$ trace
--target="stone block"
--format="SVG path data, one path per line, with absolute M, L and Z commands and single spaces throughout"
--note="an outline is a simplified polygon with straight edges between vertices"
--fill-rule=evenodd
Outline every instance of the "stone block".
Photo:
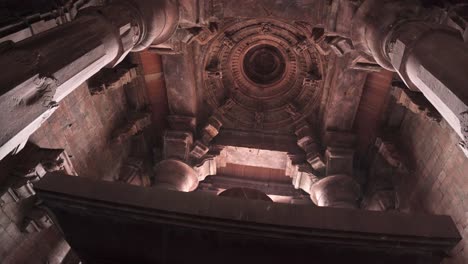
M 11 220 L 6 213 L 3 212 L 3 210 L 0 210 L 0 229 L 1 227 L 5 228 L 9 226 L 8 225 L 12 222 Z
M 345 174 L 349 175 L 353 175 L 353 168 L 354 150 L 345 148 L 336 148 L 328 147 L 326 151 L 326 175 Z
M 192 149 L 190 153 L 190 156 L 195 159 L 200 159 L 208 153 L 209 149 L 209 147 L 197 140 L 194 144 Z
M 22 235 L 20 231 L 16 225 L 15 223 L 10 223 L 10 225 L 8 227 L 4 228 L 5 230 L 14 241 L 19 242 L 21 241 L 22 237 Z
M 323 160 L 322 156 L 317 153 L 308 153 L 306 157 L 307 161 L 312 167 L 315 171 L 322 173 L 325 169 L 326 166 Z
M 163 159 L 175 158 L 181 160 L 187 160 L 189 153 L 191 147 L 193 143 L 193 137 L 191 132 L 183 131 L 178 131 L 170 130 L 165 133 L 163 140 Z
M 169 125 L 172 130 L 183 131 L 187 131 L 194 132 L 196 128 L 196 118 L 188 116 L 175 115 L 171 115 L 167 117 L 169 124 Z

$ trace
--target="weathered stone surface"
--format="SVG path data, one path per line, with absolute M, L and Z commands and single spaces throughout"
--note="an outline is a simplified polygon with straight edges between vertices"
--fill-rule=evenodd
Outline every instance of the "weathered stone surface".
M 193 138 L 192 133 L 184 131 L 177 131 L 169 130 L 165 132 L 163 140 L 163 159 L 171 159 L 175 158 L 183 161 L 187 161 L 189 157 L 189 153 L 191 149 L 193 142 Z
M 129 119 L 126 124 L 122 127 L 113 132 L 113 140 L 118 143 L 123 143 L 131 137 L 143 131 L 147 127 L 151 124 L 151 114 L 143 112 L 135 112 L 129 114 Z
M 442 117 L 439 113 L 425 97 L 422 93 L 408 90 L 410 89 L 399 89 L 399 91 L 395 94 L 397 98 L 397 103 L 405 107 L 412 112 L 417 114 L 421 114 L 428 118 L 428 120 L 436 122 L 440 122 Z
M 315 183 L 311 188 L 310 192 L 312 201 L 319 206 L 326 207 L 349 208 L 358 208 L 358 201 L 360 197 L 360 188 L 359 186 L 352 177 L 345 175 L 332 175 L 325 178 Z
M 170 159 L 168 159 L 161 162 L 155 166 L 154 171 L 155 175 L 154 178 L 154 182 L 153 186 L 158 187 L 174 190 L 185 192 L 189 192 L 195 190 L 198 185 L 198 173 L 191 167 L 181 161 Z
M 0 76 L 0 82 L 2 86 L 0 93 L 0 125 L 3 129 L 0 135 L 0 160 L 12 151 L 17 152 L 23 147 L 28 138 L 54 110 L 59 102 L 82 83 L 102 68 L 106 66 L 114 66 L 121 61 L 128 52 L 144 48 L 154 41 L 163 41 L 169 37 L 176 25 L 178 16 L 177 7 L 170 1 L 145 2 L 147 1 L 119 1 L 102 7 L 83 10 L 77 18 L 71 22 L 42 33 L 32 38 L 21 41 L 3 48 L 0 57 L 0 66 L 8 72 Z
M 195 83 L 193 56 L 189 54 L 193 54 L 189 48 L 182 54 L 167 55 L 162 57 L 163 67 L 167 90 L 167 96 L 169 104 L 169 108 L 171 115 L 176 115 L 192 117 L 196 116 L 198 108 L 197 103 L 197 95 Z
M 136 67 L 134 64 L 129 66 L 123 67 L 117 66 L 116 68 L 110 69 L 106 68 L 101 70 L 88 81 L 89 89 L 92 95 L 96 95 L 104 93 L 106 90 L 110 90 L 120 88 L 130 83 L 137 77 Z
M 347 148 L 342 148 L 328 147 L 326 151 L 326 175 L 345 174 L 349 175 L 353 175 L 353 168 L 354 150 Z

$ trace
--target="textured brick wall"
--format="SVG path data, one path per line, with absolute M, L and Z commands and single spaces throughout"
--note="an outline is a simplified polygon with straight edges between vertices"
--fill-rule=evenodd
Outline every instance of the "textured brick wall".
M 400 133 L 403 146 L 408 154 L 412 169 L 410 175 L 402 181 L 400 188 L 400 195 L 403 209 L 409 211 L 421 211 L 429 213 L 450 215 L 464 238 L 451 253 L 452 257 L 447 259 L 445 263 L 468 263 L 468 159 L 459 148 L 457 144 L 459 140 L 456 135 L 445 121 L 438 123 L 429 121 L 422 116 L 408 112 L 403 121 Z
M 43 148 L 52 148 L 65 149 L 78 175 L 85 175 L 107 180 L 113 180 L 118 174 L 122 161 L 127 158 L 131 145 L 131 141 L 118 143 L 112 140 L 113 132 L 127 122 L 128 114 L 141 100 L 128 100 L 128 89 L 132 89 L 133 94 L 145 96 L 146 91 L 141 81 L 127 85 L 126 90 L 122 87 L 105 91 L 104 93 L 92 96 L 86 83 L 80 86 L 60 103 L 60 107 L 56 111 L 29 140 Z M 28 201 L 14 202 L 7 194 L 1 197 L 4 202 L 0 211 L 0 264 L 29 264 L 60 263 L 70 249 L 57 229 L 53 227 L 34 233 L 22 233 L 20 229 L 25 215 L 31 205 Z M 135 90 L 140 89 L 142 94 Z
M 128 142 L 117 144 L 111 141 L 113 131 L 126 122 L 128 112 L 128 106 L 124 90 L 120 88 L 113 90 L 109 90 L 102 94 L 91 96 L 87 85 L 83 84 L 62 101 L 59 107 L 53 115 L 43 124 L 39 130 L 34 133 L 30 139 L 32 142 L 43 148 L 54 148 L 65 149 L 78 175 L 88 175 L 102 179 L 112 180 L 114 176 L 118 174 L 122 160 L 127 156 L 129 147 Z

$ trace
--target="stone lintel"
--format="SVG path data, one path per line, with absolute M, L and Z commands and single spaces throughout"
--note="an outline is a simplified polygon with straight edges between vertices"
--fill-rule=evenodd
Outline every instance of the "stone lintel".
M 325 263 L 335 264 L 362 260 L 363 256 L 372 263 L 377 263 L 384 258 L 392 263 L 413 264 L 415 259 L 423 263 L 440 262 L 444 252 L 448 252 L 462 238 L 450 217 L 443 216 L 377 212 L 308 206 L 293 206 L 285 204 L 223 198 L 204 193 L 183 193 L 154 188 L 155 189 L 92 180 L 85 177 L 72 177 L 50 174 L 36 188 L 39 196 L 53 213 L 73 249 L 87 262 L 97 262 L 104 253 L 108 261 L 126 263 L 158 262 L 163 251 L 168 261 L 179 259 L 196 262 L 219 263 L 220 254 L 236 263 L 245 257 L 248 252 L 252 254 L 267 249 L 270 254 L 257 256 L 269 261 L 290 260 L 291 254 L 302 259 L 310 255 L 310 250 L 316 251 L 315 258 Z M 219 241 L 232 241 L 233 245 L 252 241 L 249 247 L 234 246 L 229 250 L 224 246 L 218 246 Z M 209 250 L 218 254 L 190 254 L 194 251 Z M 152 251 L 142 246 L 136 240 L 152 245 Z M 184 240 L 177 239 L 174 235 L 179 234 L 178 230 L 184 234 Z M 200 234 L 205 242 L 201 243 Z M 304 248 L 310 249 L 305 253 Z

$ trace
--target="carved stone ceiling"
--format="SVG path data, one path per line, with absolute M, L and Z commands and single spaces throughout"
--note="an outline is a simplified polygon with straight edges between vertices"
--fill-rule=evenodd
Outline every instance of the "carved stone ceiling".
M 204 98 L 211 112 L 220 111 L 223 119 L 223 127 L 250 130 L 260 130 L 284 132 L 289 132 L 299 122 L 308 117 L 316 117 L 320 103 L 323 87 L 324 73 L 324 63 L 313 42 L 310 28 L 301 24 L 291 24 L 284 21 L 273 19 L 246 19 L 241 21 L 237 20 L 228 23 L 210 43 L 202 47 L 202 67 L 204 71 L 201 75 Z

